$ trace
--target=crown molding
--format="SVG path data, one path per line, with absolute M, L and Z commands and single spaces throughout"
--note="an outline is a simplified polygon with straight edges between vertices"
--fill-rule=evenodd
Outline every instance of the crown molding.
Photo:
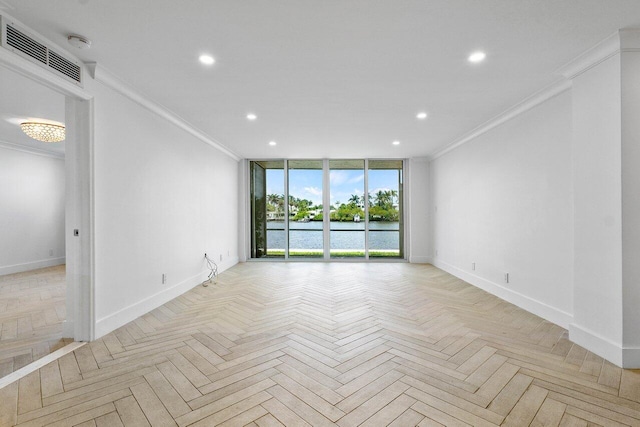
M 581 54 L 558 69 L 555 73 L 561 75 L 568 79 L 572 79 L 610 58 L 620 52 L 620 37 L 619 32 L 615 32 L 591 48 Z
M 237 161 L 241 160 L 241 157 L 188 122 L 177 114 L 160 104 L 150 99 L 127 84 L 111 72 L 94 62 L 85 64 L 91 76 L 97 81 L 111 88 L 138 104 L 187 132 L 200 140 L 222 152 Z
M 60 159 L 65 159 L 65 153 L 58 153 L 19 144 L 11 143 L 6 141 L 0 140 L 0 148 L 3 148 L 11 150 L 16 151 L 47 157 L 55 158 Z
M 440 149 L 429 156 L 429 160 L 434 160 L 457 148 L 502 124 L 516 117 L 554 97 L 570 89 L 572 85 L 571 81 L 567 80 L 563 80 L 548 87 L 532 95 L 509 109 L 477 127 L 472 130 L 458 139 Z
M 623 29 L 617 31 L 566 64 L 558 69 L 555 73 L 561 75 L 568 79 L 572 79 L 576 77 L 621 52 L 640 52 L 640 29 Z

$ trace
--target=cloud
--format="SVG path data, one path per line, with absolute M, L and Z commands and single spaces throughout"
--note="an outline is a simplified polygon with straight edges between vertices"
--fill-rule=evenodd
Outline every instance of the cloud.
M 336 170 L 331 170 L 330 173 L 330 181 L 331 185 L 338 186 L 344 184 L 349 179 L 349 175 L 346 171 Z
M 304 187 L 305 194 L 306 193 L 315 196 L 321 196 L 322 194 L 322 190 L 316 187 Z
M 354 172 L 353 171 L 339 170 L 330 170 L 330 181 L 332 186 L 339 186 L 343 184 L 351 184 L 364 181 L 364 173 L 359 173 L 358 175 L 352 176 Z
M 347 183 L 351 184 L 363 181 L 364 179 L 364 174 L 360 174 L 348 180 Z

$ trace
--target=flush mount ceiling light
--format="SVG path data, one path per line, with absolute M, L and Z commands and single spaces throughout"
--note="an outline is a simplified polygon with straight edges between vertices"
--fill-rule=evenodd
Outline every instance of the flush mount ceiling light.
M 475 51 L 477 52 L 473 52 L 468 58 L 468 61 L 472 63 L 477 63 L 481 62 L 486 58 L 486 54 L 484 52 L 480 51 Z
M 69 44 L 79 49 L 89 49 L 91 46 L 92 41 L 80 35 L 72 34 L 68 35 L 67 39 Z
M 202 64 L 207 65 L 212 65 L 215 63 L 215 59 L 211 56 L 206 54 L 202 54 L 201 56 L 200 54 L 199 60 Z
M 427 113 L 425 112 L 419 112 L 416 116 L 417 119 L 423 120 L 427 118 Z
M 34 139 L 43 142 L 51 143 L 56 142 L 62 142 L 65 138 L 65 129 L 64 125 L 60 125 L 48 123 L 28 121 L 30 122 L 24 122 L 20 124 L 22 130 L 25 134 Z
M 250 113 L 248 114 L 247 114 L 246 118 L 251 121 L 252 121 L 257 119 L 257 115 L 253 114 L 254 113 Z

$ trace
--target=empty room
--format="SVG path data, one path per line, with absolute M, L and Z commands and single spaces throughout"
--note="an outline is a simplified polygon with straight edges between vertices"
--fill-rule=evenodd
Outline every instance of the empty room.
M 633 0 L 215 0 L 0 0 L 0 427 L 9 426 L 640 426 L 640 119 L 640 2 Z

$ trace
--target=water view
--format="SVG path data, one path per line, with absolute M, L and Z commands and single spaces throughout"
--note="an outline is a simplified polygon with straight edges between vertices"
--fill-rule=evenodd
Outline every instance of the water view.
M 352 251 L 363 250 L 365 246 L 365 222 L 330 222 L 330 249 Z M 312 222 L 290 222 L 290 235 L 289 242 L 291 250 L 311 249 L 322 250 L 323 244 L 322 222 L 314 221 Z M 369 250 L 399 250 L 399 222 L 369 222 Z M 283 221 L 268 221 L 267 226 L 267 245 L 268 253 L 272 250 L 285 250 L 286 235 Z

